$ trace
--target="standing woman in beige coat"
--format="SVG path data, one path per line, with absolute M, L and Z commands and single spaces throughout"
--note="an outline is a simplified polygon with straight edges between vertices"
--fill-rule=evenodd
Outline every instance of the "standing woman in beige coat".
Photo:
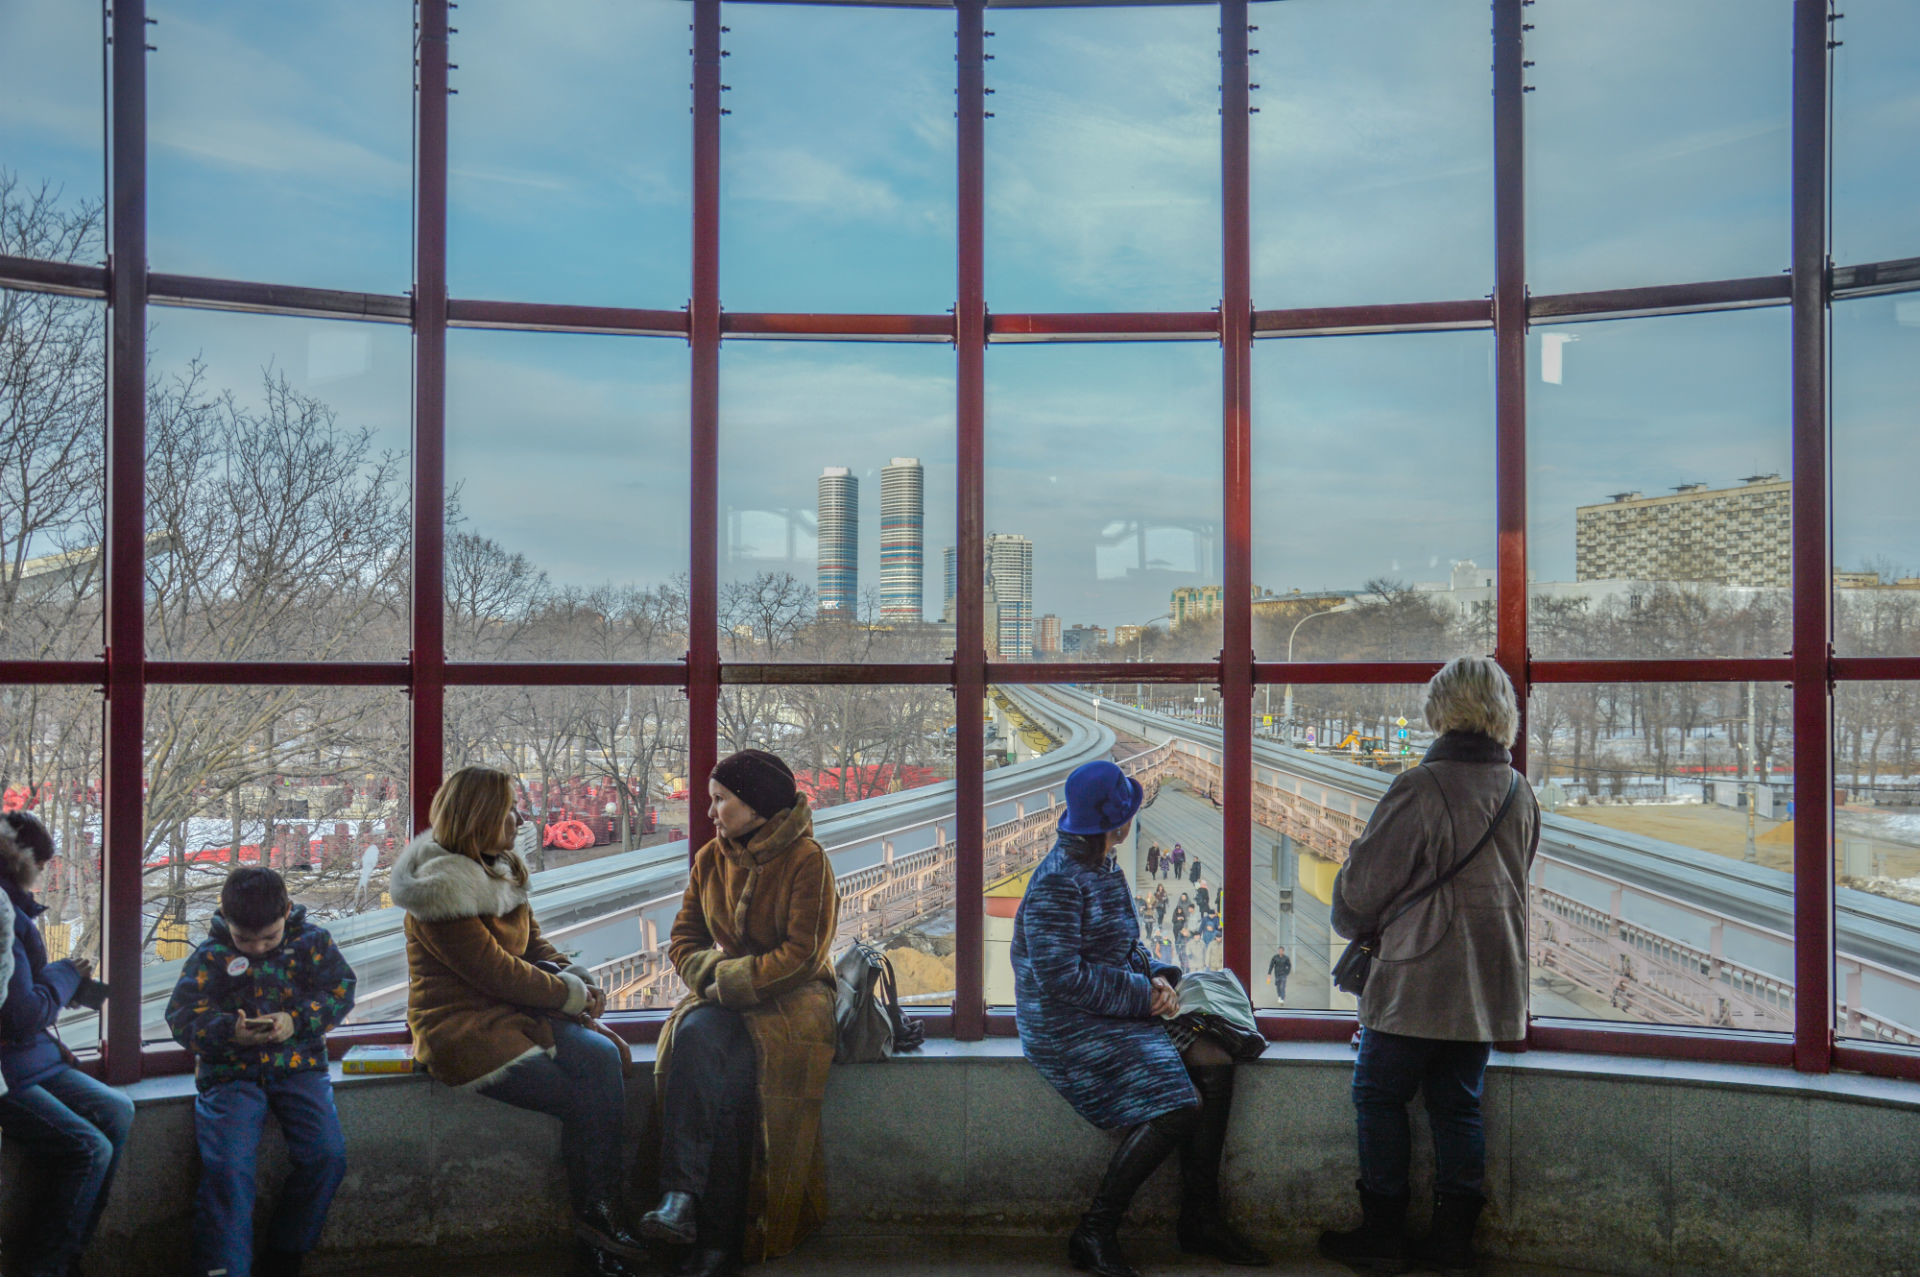
M 628 1277 L 627 1259 L 643 1258 L 644 1247 L 617 1222 L 622 1165 L 626 1049 L 594 1022 L 606 1002 L 586 968 L 575 965 L 542 935 L 528 900 L 529 873 L 513 846 L 518 825 L 512 777 L 494 769 L 469 766 L 447 777 L 430 806 L 432 829 L 414 839 L 397 859 L 391 874 L 391 897 L 407 911 L 404 926 L 409 969 L 408 1021 L 417 1060 L 438 1082 L 556 1117 L 562 1123 L 562 1148 L 579 1241 L 578 1270 L 587 1277 Z
M 784 1255 L 823 1221 L 827 1209 L 820 1111 L 835 1044 L 835 985 L 829 953 L 837 927 L 838 896 L 831 865 L 813 836 L 810 808 L 785 763 L 768 752 L 746 749 L 719 762 L 709 780 L 710 814 L 718 834 L 696 854 L 668 953 L 688 990 L 659 1039 L 655 1077 L 659 1109 L 661 1202 L 639 1223 L 642 1233 L 691 1247 L 678 1272 L 706 1277 L 735 1273 L 740 1262 Z
M 1530 786 L 1510 765 L 1519 716 L 1512 685 L 1499 665 L 1484 656 L 1450 661 L 1426 686 L 1425 719 L 1438 736 L 1419 765 L 1393 780 L 1334 882 L 1333 926 L 1343 937 L 1377 936 L 1374 963 L 1360 998 L 1361 1042 L 1351 1091 L 1357 1114 L 1362 1227 L 1321 1236 L 1321 1253 L 1371 1272 L 1402 1272 L 1410 1264 L 1441 1273 L 1471 1272 L 1473 1227 L 1484 1204 L 1485 1140 L 1480 1101 L 1491 1044 L 1525 1037 L 1528 1006 L 1528 872 L 1539 837 L 1539 815 Z M 1406 1105 L 1423 1090 L 1435 1147 L 1435 1204 L 1430 1235 L 1409 1246 L 1404 1231 L 1409 1198 L 1410 1124 Z M 1458 866 L 1459 872 L 1436 891 L 1420 894 Z

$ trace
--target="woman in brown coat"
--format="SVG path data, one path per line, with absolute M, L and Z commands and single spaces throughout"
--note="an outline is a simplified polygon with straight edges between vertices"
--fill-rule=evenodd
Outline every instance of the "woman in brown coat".
M 838 895 L 830 863 L 813 836 L 810 808 L 785 764 L 772 754 L 752 749 L 731 755 L 714 769 L 709 785 L 710 814 L 719 835 L 697 853 L 669 945 L 669 957 L 689 990 L 659 1039 L 655 1077 L 661 1113 L 661 1204 L 641 1220 L 641 1231 L 663 1240 L 694 1246 L 680 1272 L 708 1277 L 735 1272 L 741 1259 L 757 1260 L 786 1254 L 825 1218 L 825 1173 L 819 1114 L 834 1050 L 835 987 L 829 953 L 837 925 Z
M 396 860 L 391 877 L 391 897 L 404 909 L 409 975 L 408 1021 L 418 1062 L 440 1082 L 559 1118 L 583 1274 L 624 1277 L 631 1272 L 622 1259 L 642 1257 L 643 1246 L 617 1223 L 623 1144 L 625 1051 L 593 1021 L 606 1001 L 586 968 L 574 965 L 543 936 L 528 904 L 528 871 L 513 847 L 518 822 L 511 777 L 497 770 L 470 766 L 451 775 L 436 794 L 430 810 L 432 830 L 415 838 Z

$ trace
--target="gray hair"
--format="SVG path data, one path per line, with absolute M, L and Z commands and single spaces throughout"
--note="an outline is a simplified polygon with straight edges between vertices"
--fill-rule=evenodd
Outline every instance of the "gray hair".
M 1449 661 L 1427 684 L 1424 714 L 1430 728 L 1437 732 L 1472 732 L 1486 735 L 1510 748 L 1517 735 L 1519 714 L 1514 689 L 1505 671 L 1494 660 L 1484 656 L 1462 656 Z

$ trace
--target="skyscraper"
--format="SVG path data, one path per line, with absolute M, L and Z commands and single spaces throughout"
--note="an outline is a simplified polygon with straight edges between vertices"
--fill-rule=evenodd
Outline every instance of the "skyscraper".
M 1033 543 L 1028 537 L 1011 534 L 991 534 L 987 539 L 987 573 L 994 585 L 998 603 L 998 653 L 1003 660 L 1026 661 L 1033 659 Z
M 896 623 L 917 623 L 923 620 L 924 527 L 924 471 L 917 458 L 895 458 L 882 470 L 880 508 L 880 613 L 882 621 Z
M 952 618 L 950 613 L 957 594 L 957 547 L 950 546 L 943 549 L 944 566 L 943 620 L 951 622 Z
M 817 590 L 820 614 L 851 619 L 857 615 L 858 592 L 858 479 L 845 467 L 825 467 L 818 481 Z

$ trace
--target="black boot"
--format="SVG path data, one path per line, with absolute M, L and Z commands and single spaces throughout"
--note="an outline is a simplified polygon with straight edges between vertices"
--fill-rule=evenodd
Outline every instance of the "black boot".
M 1090 1207 L 1068 1239 L 1068 1257 L 1074 1267 L 1092 1272 L 1097 1277 L 1140 1277 L 1136 1270 L 1128 1265 L 1119 1247 L 1117 1230 L 1135 1193 L 1148 1177 L 1180 1144 L 1198 1115 L 1195 1109 L 1180 1109 L 1131 1128 L 1117 1146 Z
M 618 1222 L 613 1205 L 609 1200 L 589 1204 L 577 1214 L 574 1229 L 577 1238 L 599 1249 L 617 1254 L 627 1259 L 639 1260 L 649 1257 L 645 1245 Z
M 639 1231 L 650 1238 L 682 1245 L 690 1244 L 696 1239 L 698 1202 L 693 1194 L 679 1191 L 669 1191 L 662 1195 L 660 1203 L 640 1219 Z
M 1208 1065 L 1188 1069 L 1202 1100 L 1199 1114 L 1180 1148 L 1183 1196 L 1176 1235 L 1182 1252 L 1211 1256 L 1233 1265 L 1258 1266 L 1270 1263 L 1268 1256 L 1237 1233 L 1226 1219 L 1220 1199 L 1220 1165 L 1229 1122 L 1234 1081 L 1234 1064 Z
M 1344 1263 L 1362 1273 L 1381 1275 L 1398 1274 L 1409 1270 L 1405 1229 L 1408 1196 L 1389 1197 L 1371 1192 L 1357 1181 L 1364 1219 L 1358 1229 L 1322 1232 L 1318 1242 L 1318 1251 L 1322 1256 Z
M 1480 1195 L 1440 1193 L 1436 1197 L 1430 1232 L 1414 1249 L 1415 1256 L 1423 1266 L 1447 1277 L 1471 1277 L 1477 1270 L 1472 1244 L 1475 1226 L 1487 1199 Z
M 639 1277 L 638 1271 L 629 1265 L 620 1256 L 584 1241 L 575 1241 L 574 1273 L 579 1277 Z

